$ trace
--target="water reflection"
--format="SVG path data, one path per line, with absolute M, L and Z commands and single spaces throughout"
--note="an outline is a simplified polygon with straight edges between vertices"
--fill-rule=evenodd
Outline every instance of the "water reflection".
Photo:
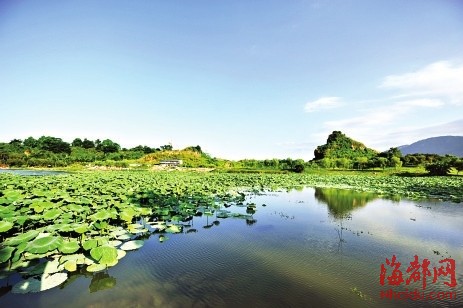
M 116 278 L 115 278 L 104 272 L 99 272 L 101 273 L 96 273 L 93 277 L 89 286 L 89 290 L 91 294 L 92 293 L 99 291 L 113 288 L 116 284 Z
M 87 278 L 87 279 L 91 278 L 91 280 L 88 288 L 90 293 L 94 293 L 99 291 L 106 290 L 110 289 L 116 286 L 116 278 L 109 275 L 107 270 L 102 272 L 92 273 L 87 271 L 83 268 L 79 268 L 76 272 L 69 273 L 69 277 L 60 287 L 60 289 L 64 289 L 74 282 L 80 278 Z
M 329 188 L 315 188 L 315 193 L 314 195 L 317 200 L 327 204 L 330 214 L 336 218 L 347 218 L 350 216 L 350 212 L 357 208 L 364 207 L 368 203 L 378 198 L 375 194 L 366 192 L 358 192 L 350 190 L 345 190 Z

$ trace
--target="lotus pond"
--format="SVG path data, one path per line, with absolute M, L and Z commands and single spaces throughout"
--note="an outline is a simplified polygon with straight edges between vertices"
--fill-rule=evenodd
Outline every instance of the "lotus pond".
M 457 307 L 463 305 L 463 204 L 453 202 L 462 200 L 462 177 L 434 178 L 416 178 L 357 176 L 325 176 L 285 174 L 272 175 L 169 172 L 93 172 L 36 177 L 27 177 L 10 174 L 0 174 L 0 307 L 46 307 L 52 305 L 71 307 L 230 307 L 238 306 L 269 307 L 420 307 L 427 306 Z M 424 293 L 447 294 L 453 298 L 415 300 L 381 299 L 380 294 L 391 289 L 396 292 L 417 290 Z M 422 279 L 414 279 L 406 283 L 411 274 L 407 270 L 416 257 L 421 265 L 428 259 L 430 272 L 425 289 Z M 392 268 L 388 264 L 394 256 L 401 262 L 404 282 L 398 286 L 388 285 Z M 433 276 L 433 266 L 438 272 L 443 260 L 455 260 L 454 277 L 444 269 Z M 381 286 L 381 264 L 389 270 Z M 453 279 L 456 287 L 447 286 Z

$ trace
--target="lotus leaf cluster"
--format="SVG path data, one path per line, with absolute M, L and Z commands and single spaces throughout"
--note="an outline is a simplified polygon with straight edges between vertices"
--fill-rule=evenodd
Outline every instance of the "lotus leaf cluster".
M 383 196 L 396 198 L 405 197 L 415 199 L 432 197 L 459 202 L 463 199 L 463 177 L 420 177 L 414 178 L 371 176 L 359 176 L 302 174 L 247 174 L 168 172 L 86 172 L 53 176 L 25 177 L 12 174 L 0 174 L 0 276 L 4 277 L 20 271 L 25 278 L 11 289 L 16 293 L 36 292 L 59 285 L 67 278 L 69 273 L 84 269 L 88 272 L 100 272 L 114 265 L 130 251 L 142 248 L 145 240 L 156 233 L 160 242 L 168 240 L 167 234 L 197 232 L 196 228 L 185 230 L 188 222 L 196 216 L 216 217 L 215 221 L 209 224 L 205 228 L 220 224 L 217 219 L 236 218 L 245 219 L 248 224 L 256 223 L 252 216 L 257 211 L 257 205 L 252 203 L 244 204 L 246 193 L 260 193 L 266 190 L 288 189 L 304 186 L 341 188 L 372 192 Z M 232 204 L 247 208 L 245 213 L 233 213 L 226 209 Z M 106 285 L 111 285 L 112 281 L 108 280 Z

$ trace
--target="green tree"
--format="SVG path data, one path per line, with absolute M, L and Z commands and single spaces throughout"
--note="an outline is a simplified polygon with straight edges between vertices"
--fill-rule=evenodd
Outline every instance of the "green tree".
M 377 160 L 377 166 L 383 169 L 385 169 L 387 167 L 388 163 L 388 159 L 384 157 L 378 157 Z
M 48 136 L 43 136 L 38 139 L 38 144 L 40 149 L 43 150 L 49 151 L 55 153 L 65 153 L 70 154 L 71 152 L 71 148 L 69 143 L 64 142 L 61 138 L 57 138 Z
M 357 168 L 360 169 L 365 169 L 363 168 L 367 165 L 368 161 L 368 158 L 366 157 L 357 157 L 355 161 L 356 161 Z
M 23 144 L 26 148 L 30 149 L 38 147 L 38 140 L 32 137 L 29 137 L 24 140 Z
M 18 139 L 14 139 L 10 141 L 9 143 L 12 147 L 19 148 L 17 149 L 21 148 L 22 144 L 22 140 Z
M 95 148 L 95 143 L 92 141 L 87 139 L 87 138 L 84 138 L 83 142 L 82 140 L 82 147 L 86 149 L 90 149 Z
M 169 151 L 173 150 L 173 148 L 171 144 L 166 144 L 168 145 L 164 145 L 160 147 L 162 151 Z
M 437 176 L 443 176 L 449 174 L 451 169 L 451 163 L 452 162 L 443 160 L 432 163 L 431 163 L 425 166 L 426 172 L 427 170 L 430 175 Z
M 82 147 L 83 145 L 83 141 L 79 138 L 75 138 L 72 142 L 72 144 L 71 142 L 72 147 Z
M 455 161 L 454 160 L 453 167 L 457 170 L 457 174 L 459 174 L 460 171 L 463 171 L 463 159 L 459 159 Z
M 394 156 L 390 158 L 390 166 L 393 167 L 397 169 L 401 167 L 402 166 L 402 162 L 399 157 L 395 156 Z
M 110 153 L 114 153 L 119 151 L 120 149 L 120 148 L 119 144 L 116 143 L 109 139 L 106 139 L 101 142 L 100 148 L 105 154 Z

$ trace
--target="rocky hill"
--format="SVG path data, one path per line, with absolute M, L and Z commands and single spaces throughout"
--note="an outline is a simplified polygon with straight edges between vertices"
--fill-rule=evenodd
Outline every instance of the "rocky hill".
M 348 137 L 339 131 L 333 131 L 328 137 L 326 144 L 318 146 L 314 151 L 315 160 L 326 158 L 343 158 L 354 159 L 358 157 L 365 157 L 369 158 L 377 155 L 377 151 L 374 150 L 367 147 L 362 143 L 358 141 L 352 139 Z

